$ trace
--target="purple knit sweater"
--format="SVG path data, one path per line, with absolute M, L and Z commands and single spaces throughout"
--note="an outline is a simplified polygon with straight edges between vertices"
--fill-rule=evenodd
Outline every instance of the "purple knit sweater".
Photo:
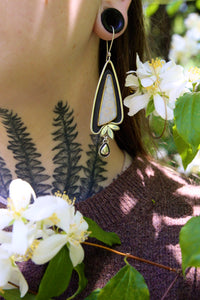
M 120 237 L 122 245 L 114 248 L 125 253 L 130 253 L 136 256 L 174 268 L 181 269 L 181 255 L 179 245 L 179 233 L 181 228 L 192 215 L 198 215 L 200 210 L 200 187 L 191 184 L 171 170 L 156 163 L 142 158 L 136 158 L 128 169 L 120 175 L 106 188 L 102 192 L 87 200 L 78 204 L 78 209 L 86 216 L 91 218 L 97 222 L 104 230 L 116 232 Z M 124 264 L 123 257 L 108 252 L 104 250 L 84 245 L 85 251 L 85 270 L 88 281 L 88 285 L 85 291 L 75 299 L 84 299 L 94 289 L 103 287 L 106 283 Z M 150 296 L 152 300 L 161 299 L 175 278 L 176 274 L 167 270 L 129 259 L 128 261 L 143 275 L 150 291 Z M 200 292 L 199 273 L 192 267 L 188 272 L 185 280 L 180 276 L 168 293 L 165 299 L 193 299 L 200 299 Z M 37 290 L 38 285 L 42 275 L 43 266 L 39 268 L 29 263 L 21 266 L 22 270 L 29 282 L 30 289 Z M 77 287 L 77 280 L 76 275 L 74 275 L 70 286 L 65 294 L 58 299 L 64 299 L 75 291 Z

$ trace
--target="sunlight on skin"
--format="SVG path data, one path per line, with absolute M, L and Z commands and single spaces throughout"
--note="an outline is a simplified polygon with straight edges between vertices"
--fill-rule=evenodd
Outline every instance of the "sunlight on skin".
M 43 54 L 45 59 L 48 55 L 58 55 L 58 48 L 60 52 L 60 58 L 62 53 L 72 49 L 74 43 L 80 45 L 85 42 L 90 38 L 89 34 L 91 33 L 95 18 L 95 13 L 98 8 L 100 1 L 96 0 L 92 4 L 87 0 L 61 0 L 57 1 L 51 0 L 36 0 L 32 1 L 22 0 L 11 0 L 7 1 L 0 1 L 0 57 L 1 67 L 10 63 L 20 64 L 27 59 L 27 61 L 33 61 L 37 54 Z
M 36 91 L 40 94 L 45 93 L 47 89 L 55 84 L 56 88 L 53 90 L 58 90 L 62 84 L 61 80 L 66 81 L 71 79 L 67 77 L 73 64 L 81 61 L 82 55 L 79 53 L 84 53 L 89 46 L 93 27 L 100 0 L 82 0 L 61 0 L 57 1 L 53 0 L 34 0 L 29 1 L 25 0 L 11 0 L 7 1 L 0 1 L 0 59 L 1 69 L 0 71 L 1 101 L 6 98 L 5 103 L 13 99 L 23 91 L 22 97 L 27 92 L 28 95 L 35 95 Z
M 46 8 L 47 9 L 46 5 L 48 5 L 48 0 L 43 0 L 46 2 L 40 1 L 39 1 L 36 7 L 35 12 L 35 16 L 34 18 L 35 22 L 33 32 L 33 36 L 37 36 L 37 32 L 39 31 L 40 27 L 42 27 L 43 18 L 45 13 Z
M 84 5 L 83 0 L 77 0 L 75 1 L 69 1 L 68 4 L 68 14 L 69 18 L 68 25 L 69 25 L 68 29 L 68 33 L 70 37 L 73 37 L 73 33 L 76 26 L 77 19 L 79 18 L 79 14 L 80 14 L 82 9 L 82 5 Z
M 53 1 L 45 0 L 44 1 L 38 0 L 38 4 L 36 6 L 35 15 L 34 19 L 35 21 L 33 33 L 33 36 L 37 37 L 37 32 L 39 32 L 43 26 L 45 21 L 45 16 L 47 19 L 48 15 L 46 14 L 51 14 L 51 11 L 53 11 L 59 8 L 60 8 L 60 13 L 65 15 L 66 17 L 66 21 L 67 25 L 65 29 L 67 34 L 68 39 L 69 38 L 73 37 L 74 32 L 76 27 L 76 24 L 82 9 L 81 9 L 83 4 L 84 6 L 83 0 L 64 1 L 60 1 L 59 5 Z M 66 13 L 63 12 L 66 10 Z M 48 29 L 51 31 L 51 28 Z

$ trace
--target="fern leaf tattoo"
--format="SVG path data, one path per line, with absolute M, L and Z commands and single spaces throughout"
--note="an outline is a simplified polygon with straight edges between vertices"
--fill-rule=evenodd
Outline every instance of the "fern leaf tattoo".
M 65 106 L 61 100 L 56 106 L 54 110 L 56 117 L 53 124 L 57 129 L 53 134 L 54 138 L 52 139 L 56 142 L 58 142 L 57 146 L 53 148 L 53 151 L 58 151 L 58 153 L 54 156 L 53 160 L 54 164 L 58 165 L 54 171 L 53 177 L 55 180 L 53 183 L 53 188 L 52 192 L 55 193 L 56 191 L 65 192 L 70 198 L 77 197 L 78 182 L 80 177 L 78 174 L 82 167 L 78 165 L 81 156 L 80 154 L 82 150 L 79 143 L 76 143 L 75 140 L 78 134 L 76 130 L 76 124 L 74 124 L 73 110 L 71 110 L 67 103 Z
M 9 144 L 7 148 L 13 152 L 14 157 L 18 162 L 15 167 L 17 167 L 15 171 L 18 178 L 25 180 L 30 183 L 33 188 L 38 196 L 45 195 L 47 191 L 50 187 L 50 185 L 42 183 L 50 177 L 42 172 L 46 170 L 42 166 L 40 161 L 38 160 L 41 155 L 38 153 L 36 148 L 28 132 L 21 119 L 17 114 L 13 114 L 13 112 L 6 109 L 0 109 L 0 115 L 3 119 L 2 123 L 6 129 L 9 139 Z
M 9 187 L 10 183 L 12 180 L 12 176 L 10 171 L 6 168 L 6 164 L 2 157 L 0 157 L 0 196 L 4 198 L 5 199 L 7 199 L 9 195 Z
M 79 198 L 78 196 L 78 201 L 82 201 L 95 194 L 99 192 L 102 188 L 100 184 L 102 182 L 107 179 L 103 175 L 106 171 L 105 166 L 108 162 L 103 161 L 99 155 L 99 147 L 101 142 L 101 138 L 99 136 L 91 135 L 92 144 L 89 145 L 90 151 L 86 152 L 89 158 L 87 161 L 87 167 L 82 168 L 84 169 L 85 178 L 81 178 L 81 184 Z

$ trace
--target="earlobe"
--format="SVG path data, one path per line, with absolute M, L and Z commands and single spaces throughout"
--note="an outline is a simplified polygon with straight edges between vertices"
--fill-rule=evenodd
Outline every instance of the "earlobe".
M 127 14 L 129 6 L 131 2 L 131 0 L 102 0 L 102 3 L 97 14 L 96 20 L 95 22 L 93 31 L 102 39 L 105 40 L 111 40 L 113 36 L 113 27 L 115 30 L 115 38 L 119 37 L 125 30 L 127 26 L 128 21 L 128 17 Z

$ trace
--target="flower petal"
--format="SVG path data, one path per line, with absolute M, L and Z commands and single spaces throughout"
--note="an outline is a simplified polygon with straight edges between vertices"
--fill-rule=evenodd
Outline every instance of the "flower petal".
M 9 224 L 12 220 L 13 219 L 11 214 L 8 209 L 0 209 L 0 221 L 1 219 L 0 225 L 0 229 L 4 229 L 5 227 L 9 226 Z
M 164 119 L 168 120 L 172 120 L 174 116 L 173 114 L 173 110 L 167 106 L 167 102 L 166 104 L 163 97 L 162 97 L 158 94 L 157 93 L 154 97 L 154 102 L 155 110 L 159 116 L 160 116 Z
M 84 257 L 84 251 L 81 245 L 80 244 L 76 245 L 70 243 L 69 248 L 69 250 L 70 258 L 74 267 L 75 267 L 83 261 Z
M 34 203 L 23 213 L 23 216 L 29 220 L 36 221 L 40 221 L 45 219 L 48 218 L 59 209 L 61 210 L 67 208 L 68 210 L 69 205 L 66 201 L 61 198 L 53 196 L 44 196 L 36 199 Z
M 34 191 L 32 188 L 29 183 L 20 179 L 16 179 L 12 181 L 9 187 L 9 197 L 11 198 L 15 208 L 17 211 L 21 209 L 21 208 L 25 208 L 29 205 L 31 198 L 32 195 L 35 200 L 36 196 Z
M 19 286 L 20 290 L 20 293 L 21 297 L 24 297 L 28 290 L 28 285 L 23 275 L 17 266 L 13 267 L 12 267 L 11 273 L 10 276 L 9 281 L 18 286 Z M 9 284 L 5 284 L 5 285 L 1 287 L 6 290 L 9 289 L 14 289 L 15 287 L 13 285 Z
M 74 207 L 71 207 L 71 208 L 60 210 L 56 212 L 58 220 L 57 225 L 58 227 L 66 232 L 68 232 L 70 227 L 70 225 L 72 222 L 74 214 Z
M 78 211 L 76 211 L 76 213 L 74 217 L 74 222 L 78 225 L 79 231 L 84 231 L 88 230 L 88 224 L 84 219 L 82 214 Z
M 136 76 L 133 74 L 129 74 L 128 76 L 127 74 L 125 85 L 127 87 L 132 87 L 133 89 L 137 89 L 139 86 L 139 82 L 137 76 Z
M 16 220 L 13 225 L 12 240 L 12 249 L 13 253 L 18 253 L 16 254 L 24 255 L 25 254 L 28 247 L 28 226 L 24 224 L 21 220 Z
M 156 76 L 152 75 L 153 76 L 143 78 L 142 80 L 141 78 L 141 83 L 143 87 L 150 87 L 152 84 L 153 86 L 153 84 L 156 80 L 157 79 Z
M 52 259 L 60 250 L 67 242 L 65 234 L 55 234 L 41 241 L 38 246 L 35 250 L 32 257 L 32 261 L 36 264 L 44 264 Z
M 149 101 L 149 95 L 147 94 L 142 95 L 138 94 L 139 95 L 135 94 L 129 96 L 124 99 L 124 105 L 129 108 L 129 112 L 128 115 L 131 116 L 135 115 L 136 113 L 142 109 L 144 109 L 147 105 Z
M 0 257 L 0 271 L 1 269 L 0 274 L 0 287 L 2 287 L 9 281 L 11 272 L 11 266 L 12 268 L 11 262 L 9 258 L 5 259 L 1 259 Z
M 0 230 L 0 244 L 5 243 L 11 243 L 12 236 L 12 232 L 8 232 L 6 231 Z
M 137 75 L 140 79 L 153 74 L 152 73 L 152 72 L 148 62 L 143 63 L 141 62 L 138 54 L 137 53 L 136 58 L 137 72 L 136 70 Z

